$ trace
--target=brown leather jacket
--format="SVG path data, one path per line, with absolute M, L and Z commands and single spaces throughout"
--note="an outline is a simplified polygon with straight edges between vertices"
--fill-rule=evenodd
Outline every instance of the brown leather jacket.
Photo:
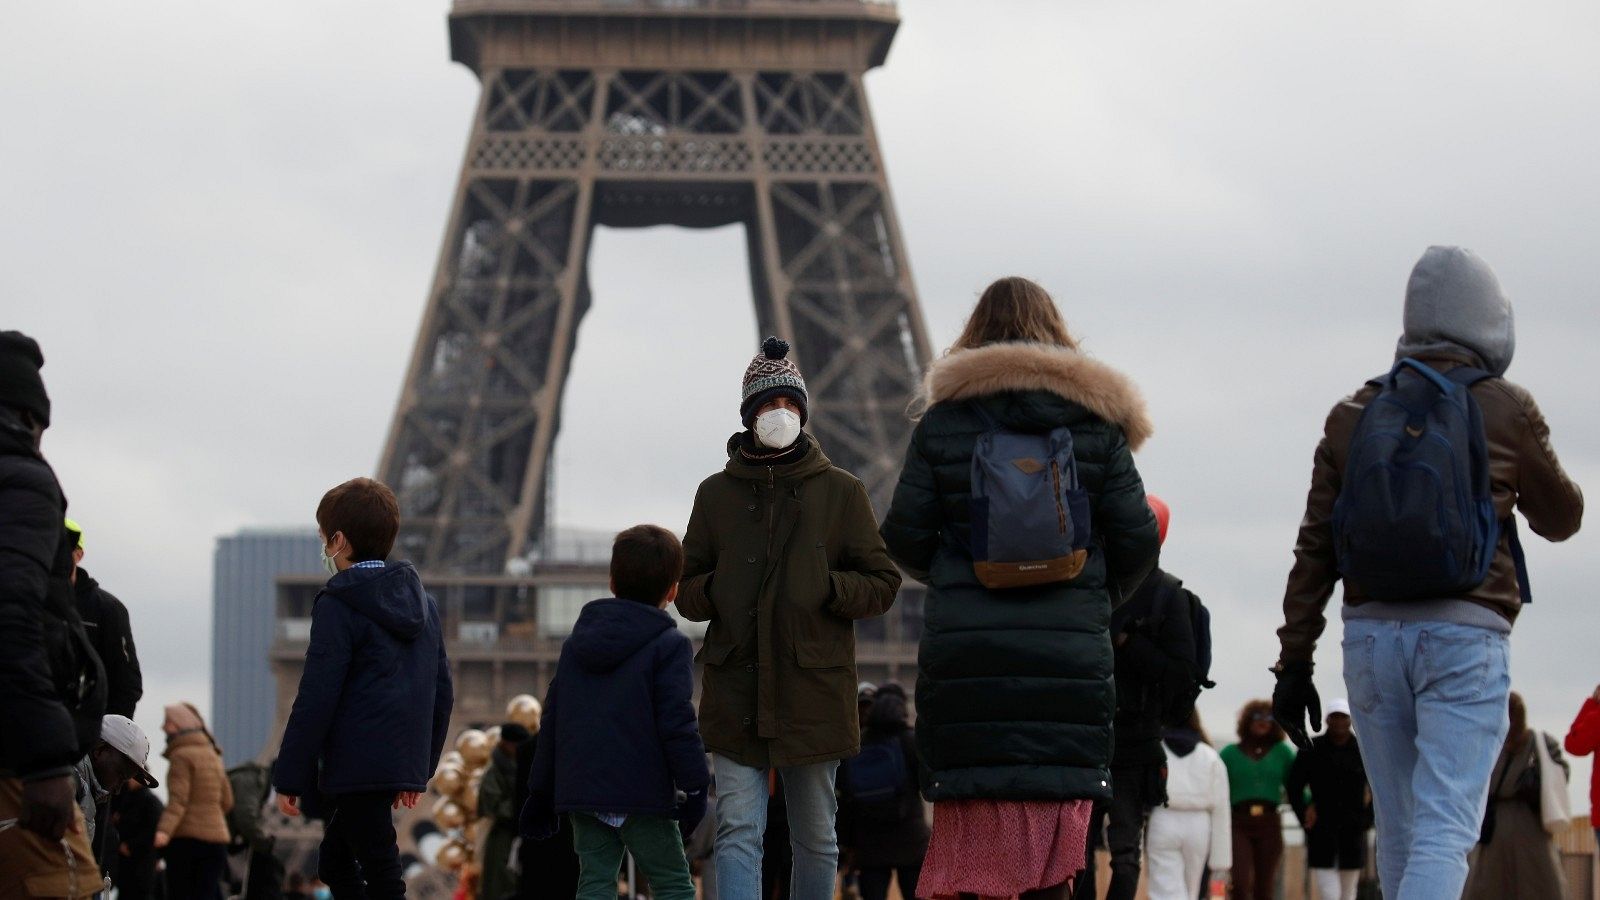
M 1549 441 L 1549 429 L 1529 391 L 1502 378 L 1480 381 L 1471 390 L 1483 413 L 1490 456 L 1492 491 L 1496 511 L 1503 520 L 1519 509 L 1534 532 L 1552 541 L 1563 541 L 1579 530 L 1583 511 L 1583 493 L 1562 468 Z M 1282 663 L 1309 662 L 1326 622 L 1324 611 L 1338 578 L 1331 521 L 1334 502 L 1340 492 L 1351 436 L 1365 407 L 1379 390 L 1370 384 L 1334 406 L 1326 421 L 1325 432 L 1315 452 L 1312 482 L 1284 598 L 1285 623 L 1279 630 Z M 1514 623 L 1522 600 L 1505 532 L 1485 582 L 1462 598 L 1493 610 Z M 1419 357 L 1441 371 L 1476 362 L 1467 357 L 1441 353 Z M 1357 589 L 1346 584 L 1344 602 L 1355 606 L 1367 602 Z

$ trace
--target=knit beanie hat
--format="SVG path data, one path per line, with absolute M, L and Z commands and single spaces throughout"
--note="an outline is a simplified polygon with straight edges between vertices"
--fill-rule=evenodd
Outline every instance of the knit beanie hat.
M 791 346 L 785 341 L 773 336 L 765 339 L 761 347 L 761 353 L 755 356 L 744 374 L 742 389 L 741 418 L 745 428 L 751 427 L 758 409 L 776 397 L 787 396 L 799 404 L 802 427 L 808 419 L 808 397 L 803 377 L 797 365 L 786 358 Z
M 0 404 L 25 410 L 41 425 L 48 427 L 50 418 L 50 402 L 40 373 L 44 360 L 37 342 L 19 331 L 0 331 Z

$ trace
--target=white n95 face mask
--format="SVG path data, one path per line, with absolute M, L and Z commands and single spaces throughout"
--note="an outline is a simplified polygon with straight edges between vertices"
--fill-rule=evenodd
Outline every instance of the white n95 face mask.
M 766 447 L 780 450 L 790 447 L 797 439 L 801 430 L 800 417 L 792 411 L 784 408 L 777 408 L 764 413 L 757 417 L 754 424 L 754 429 L 757 440 Z

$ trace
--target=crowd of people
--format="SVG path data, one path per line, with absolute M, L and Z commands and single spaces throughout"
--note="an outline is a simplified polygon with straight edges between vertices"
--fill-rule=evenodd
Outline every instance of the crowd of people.
M 0 332 L 0 897 L 86 897 L 114 888 L 121 900 L 221 900 L 228 849 L 236 843 L 227 820 L 233 799 L 220 751 L 195 706 L 182 702 L 166 706 L 163 724 L 168 765 L 165 803 L 153 791 L 161 785 L 150 771 L 150 739 L 132 719 L 145 690 L 127 606 L 82 567 L 87 551 L 86 530 L 70 517 L 60 484 L 40 451 L 42 435 L 51 423 L 51 403 L 42 378 L 43 354 L 35 341 L 15 331 Z
M 1285 595 L 1274 696 L 1243 707 L 1234 743 L 1213 751 L 1193 707 L 1210 678 L 1209 613 L 1194 592 L 1158 564 L 1171 512 L 1148 494 L 1133 457 L 1155 430 L 1133 380 L 1083 352 L 1045 289 L 1019 277 L 986 288 L 954 343 L 927 371 L 899 480 L 881 523 L 860 480 L 835 465 L 806 430 L 810 396 L 786 342 L 769 337 L 742 377 L 740 422 L 718 470 L 699 485 L 683 538 L 648 524 L 618 534 L 610 563 L 611 597 L 586 604 L 562 649 L 536 735 L 505 734 L 483 789 L 496 860 L 557 842 L 577 857 L 569 897 L 612 900 L 627 855 L 657 898 L 694 898 L 700 882 L 728 900 L 833 898 L 842 870 L 861 897 L 1008 898 L 1097 897 L 1095 848 L 1110 856 L 1109 898 L 1132 898 L 1145 866 L 1152 898 L 1186 900 L 1226 884 L 1236 900 L 1273 897 L 1283 856 L 1282 805 L 1301 821 L 1317 896 L 1352 898 L 1373 827 L 1383 895 L 1404 900 L 1507 895 L 1507 881 L 1561 876 L 1547 829 L 1564 817 L 1565 764 L 1555 739 L 1532 732 L 1509 682 L 1509 632 L 1530 593 L 1514 519 L 1519 510 L 1537 535 L 1562 541 L 1580 528 L 1583 495 L 1559 465 L 1534 398 L 1504 377 L 1514 349 L 1512 311 L 1488 265 L 1462 248 L 1432 247 L 1411 272 L 1394 367 L 1334 405 L 1319 444 Z M 455 696 L 437 607 L 410 563 L 387 561 L 401 522 L 388 486 L 359 477 L 328 491 L 315 513 L 330 579 L 314 607 L 306 666 L 271 777 L 281 811 L 325 820 L 318 875 L 335 898 L 404 895 L 392 810 L 417 804 L 440 760 Z M 72 543 L 58 528 L 66 506 L 37 448 L 48 419 L 36 345 L 5 335 L 4 444 L 0 689 L 8 688 L 0 814 L 17 817 L 0 850 L 24 886 L 59 873 L 55 841 L 86 837 L 75 784 L 149 779 L 139 746 L 105 710 L 104 670 L 64 592 Z M 156 829 L 170 890 L 213 888 L 229 795 L 214 745 L 191 707 L 168 707 L 173 796 Z M 915 690 L 856 682 L 854 622 L 888 611 L 905 574 L 928 586 Z M 1331 594 L 1342 581 L 1346 700 L 1320 702 L 1312 662 Z M 1591 699 L 1565 742 L 1572 753 L 1594 752 L 1600 713 Z M 665 609 L 708 626 L 697 654 Z M 486 872 L 483 900 L 501 900 L 519 888 Z

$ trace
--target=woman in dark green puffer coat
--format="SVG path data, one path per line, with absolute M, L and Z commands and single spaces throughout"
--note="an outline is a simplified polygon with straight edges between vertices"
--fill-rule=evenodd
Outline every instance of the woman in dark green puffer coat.
M 981 896 L 1065 897 L 1073 874 L 1082 866 L 1091 800 L 1108 798 L 1114 698 L 1112 645 L 1108 630 L 1111 608 L 1132 594 L 1157 561 L 1159 536 L 1131 455 L 1152 431 L 1137 389 L 1124 376 L 1079 352 L 1049 294 L 1028 279 L 1006 278 L 988 287 L 951 351 L 931 367 L 924 384 L 925 413 L 914 432 L 882 535 L 895 561 L 929 586 L 916 692 L 919 750 L 925 771 L 924 795 L 934 802 L 934 832 L 918 893 L 922 897 Z M 1070 427 L 1079 475 L 1090 496 L 1092 545 L 1082 573 L 1068 582 L 993 591 L 979 584 L 968 549 L 971 459 L 978 436 L 989 428 L 976 406 L 1005 427 L 1028 432 Z

